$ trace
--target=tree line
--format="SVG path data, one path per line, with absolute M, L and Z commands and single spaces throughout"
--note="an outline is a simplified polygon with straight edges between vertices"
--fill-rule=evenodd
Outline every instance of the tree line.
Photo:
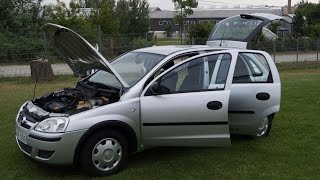
M 40 31 L 40 27 L 46 23 L 54 23 L 71 28 L 78 32 L 93 43 L 97 43 L 97 36 L 100 34 L 114 34 L 112 35 L 126 34 L 132 41 L 140 36 L 144 36 L 149 30 L 149 4 L 144 0 L 72 0 L 67 4 L 61 0 L 56 0 L 55 4 L 44 5 L 42 0 L 0 0 L 0 61 L 28 61 L 41 56 L 38 52 L 45 52 L 45 44 L 47 43 L 43 33 Z M 139 41 L 139 45 L 145 42 Z
M 0 0 L 0 61 L 15 61 L 19 60 L 28 61 L 40 56 L 39 52 L 46 52 L 46 40 L 43 33 L 40 31 L 40 27 L 46 23 L 54 23 L 71 28 L 83 36 L 92 43 L 98 43 L 99 39 L 101 42 L 101 34 L 104 35 L 112 34 L 114 36 L 126 35 L 124 42 L 120 42 L 120 47 L 129 46 L 136 48 L 147 45 L 146 38 L 150 41 L 151 34 L 146 34 L 150 31 L 149 6 L 146 0 L 72 0 L 67 4 L 61 0 L 56 0 L 55 4 L 44 5 L 42 0 Z M 196 0 L 172 0 L 175 6 L 176 12 L 175 21 L 177 21 L 181 28 L 181 34 L 183 31 L 183 18 L 193 13 L 192 8 L 196 8 L 198 4 Z M 202 37 L 206 35 L 209 27 L 205 26 L 197 28 L 191 27 L 191 34 L 198 33 Z
M 61 0 L 57 0 L 55 4 L 43 5 L 43 0 L 1 0 L 0 5 L 0 29 L 10 29 L 13 34 L 15 29 L 23 29 L 38 28 L 42 25 L 49 22 L 54 23 L 69 27 L 75 27 L 75 26 L 87 28 L 100 26 L 103 33 L 108 34 L 115 34 L 119 33 L 123 34 L 144 33 L 149 31 L 149 4 L 143 0 L 71 0 L 69 4 L 67 4 Z
M 293 19 L 293 26 L 294 36 L 299 37 L 299 36 L 310 37 L 320 37 L 320 3 L 311 3 L 307 1 L 302 0 L 299 4 L 299 7 L 296 9 L 294 18 Z

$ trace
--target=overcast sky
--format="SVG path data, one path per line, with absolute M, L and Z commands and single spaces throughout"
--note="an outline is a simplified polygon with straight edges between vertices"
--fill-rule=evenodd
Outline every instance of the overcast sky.
M 286 5 L 288 1 L 286 0 L 198 0 L 199 4 L 199 6 L 203 5 L 207 5 L 212 4 L 217 6 L 221 5 L 221 3 L 225 4 L 228 3 L 244 5 L 263 5 L 278 6 L 282 6 Z M 172 0 L 148 0 L 150 4 L 151 7 L 159 7 L 162 9 L 173 9 L 173 5 Z M 52 3 L 56 2 L 56 0 L 44 0 L 45 3 Z M 292 5 L 293 5 L 301 1 L 302 0 L 292 0 Z M 317 0 L 309 0 L 307 1 L 316 3 L 319 1 Z M 62 0 L 65 1 L 67 3 L 71 0 Z

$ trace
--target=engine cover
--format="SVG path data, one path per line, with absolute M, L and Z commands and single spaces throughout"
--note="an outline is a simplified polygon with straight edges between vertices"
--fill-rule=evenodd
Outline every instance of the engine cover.
M 61 113 L 65 111 L 65 109 L 69 108 L 68 107 L 68 104 L 61 102 L 49 102 L 49 103 L 45 105 L 45 108 L 51 111 L 52 112 L 57 113 Z

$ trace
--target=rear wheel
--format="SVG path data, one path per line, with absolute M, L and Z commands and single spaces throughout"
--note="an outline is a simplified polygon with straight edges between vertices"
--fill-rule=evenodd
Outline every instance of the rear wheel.
M 272 123 L 274 116 L 275 115 L 271 115 L 267 117 L 266 116 L 263 120 L 262 119 L 258 128 L 258 133 L 257 131 L 256 137 L 264 137 L 268 136 L 270 132 L 272 127 Z
M 125 163 L 128 155 L 128 148 L 126 138 L 120 133 L 116 131 L 110 129 L 106 129 L 93 134 L 85 143 L 82 152 L 81 151 L 80 163 L 83 170 L 92 175 L 98 176 L 105 175 L 110 175 L 119 172 Z

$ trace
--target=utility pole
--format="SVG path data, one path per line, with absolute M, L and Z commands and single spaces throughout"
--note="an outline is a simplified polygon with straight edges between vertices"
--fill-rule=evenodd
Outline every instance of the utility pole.
M 181 22 L 180 27 L 180 34 L 181 46 L 183 42 L 182 38 L 183 38 L 182 32 L 183 28 L 183 20 L 184 20 L 183 16 L 183 12 L 182 3 L 181 4 L 181 12 L 180 16 L 181 14 L 181 19 L 180 24 Z
M 288 0 L 288 4 L 287 9 L 288 7 L 287 14 L 291 14 L 292 12 L 291 4 L 291 0 Z

